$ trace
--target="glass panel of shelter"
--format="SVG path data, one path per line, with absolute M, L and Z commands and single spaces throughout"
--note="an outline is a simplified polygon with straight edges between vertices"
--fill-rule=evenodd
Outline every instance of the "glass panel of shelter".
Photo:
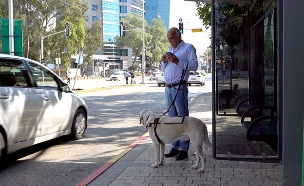
M 215 118 L 215 132 L 213 132 L 215 143 L 215 156 L 221 158 L 277 158 L 277 140 L 270 140 L 260 137 L 264 140 L 256 140 L 256 136 L 252 137 L 257 141 L 249 141 L 247 137 L 245 126 L 241 122 L 242 114 L 249 108 L 256 106 L 260 107 L 271 106 L 274 108 L 255 111 L 250 112 L 249 122 L 265 114 L 276 113 L 276 77 L 275 40 L 275 19 L 274 6 L 268 3 L 264 3 L 267 7 L 263 6 L 263 1 L 257 0 L 253 6 L 249 5 L 231 4 L 219 2 L 215 4 L 215 26 L 216 34 L 214 38 L 216 43 L 215 50 L 216 62 L 214 71 L 215 73 Z

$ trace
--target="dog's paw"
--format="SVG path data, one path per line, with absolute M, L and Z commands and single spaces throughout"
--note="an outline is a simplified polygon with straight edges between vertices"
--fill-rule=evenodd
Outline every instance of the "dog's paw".
M 155 164 L 151 164 L 150 167 L 154 168 L 158 168 L 159 164 L 157 163 L 153 163 Z
M 204 169 L 202 168 L 201 168 L 196 171 L 199 173 L 204 173 Z
M 192 165 L 191 168 L 193 169 L 197 169 L 198 167 L 198 165 Z

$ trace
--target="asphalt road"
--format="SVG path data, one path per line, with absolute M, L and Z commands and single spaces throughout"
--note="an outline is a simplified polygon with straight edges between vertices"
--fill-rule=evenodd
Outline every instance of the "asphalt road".
M 76 141 L 70 141 L 64 137 L 29 148 L 14 153 L 12 157 L 0 171 L 0 185 L 11 185 L 52 186 L 56 185 L 75 186 L 92 173 L 122 151 L 146 132 L 145 127 L 139 124 L 138 114 L 142 109 L 149 108 L 154 112 L 161 114 L 165 112 L 164 93 L 164 87 L 158 87 L 155 83 L 147 81 L 147 84 L 135 86 L 120 86 L 120 88 L 91 93 L 80 94 L 89 106 L 88 127 L 84 138 Z M 100 79 L 98 80 L 83 80 L 75 83 L 82 89 L 87 89 L 92 87 L 108 85 L 113 86 L 116 84 L 124 84 L 124 82 L 112 82 Z M 189 98 L 194 96 L 210 89 L 211 81 L 206 81 L 206 86 L 200 86 L 192 85 L 189 89 Z

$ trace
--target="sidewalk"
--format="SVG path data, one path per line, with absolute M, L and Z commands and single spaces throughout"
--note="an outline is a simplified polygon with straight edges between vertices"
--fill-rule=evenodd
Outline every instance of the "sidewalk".
M 189 160 L 185 161 L 177 161 L 173 158 L 166 158 L 166 163 L 158 168 L 151 168 L 150 165 L 154 163 L 154 147 L 149 137 L 144 135 L 131 145 L 124 151 L 115 157 L 106 164 L 83 180 L 79 185 L 100 186 L 123 186 L 127 185 L 134 186 L 160 186 L 197 185 L 233 185 L 238 186 L 257 185 L 276 186 L 281 185 L 281 164 L 277 163 L 268 163 L 224 160 L 217 160 L 213 159 L 211 150 L 204 150 L 207 159 L 204 173 L 197 173 L 196 169 L 191 169 L 191 165 L 195 163 L 195 158 L 194 151 L 191 145 L 189 151 Z M 207 125 L 209 133 L 209 139 L 211 140 L 212 109 L 211 105 L 211 93 L 207 93 L 198 96 L 189 102 L 190 111 L 190 115 L 199 118 Z M 171 144 L 166 144 L 166 152 L 171 148 Z

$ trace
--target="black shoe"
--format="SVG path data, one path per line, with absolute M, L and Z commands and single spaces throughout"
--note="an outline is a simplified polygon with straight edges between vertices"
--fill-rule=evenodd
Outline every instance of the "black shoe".
M 163 156 L 168 157 L 173 157 L 178 155 L 179 153 L 179 151 L 173 148 L 168 152 L 170 153 L 167 153 Z
M 180 150 L 178 155 L 175 157 L 177 161 L 178 160 L 183 160 L 188 158 L 188 152 L 181 150 Z

